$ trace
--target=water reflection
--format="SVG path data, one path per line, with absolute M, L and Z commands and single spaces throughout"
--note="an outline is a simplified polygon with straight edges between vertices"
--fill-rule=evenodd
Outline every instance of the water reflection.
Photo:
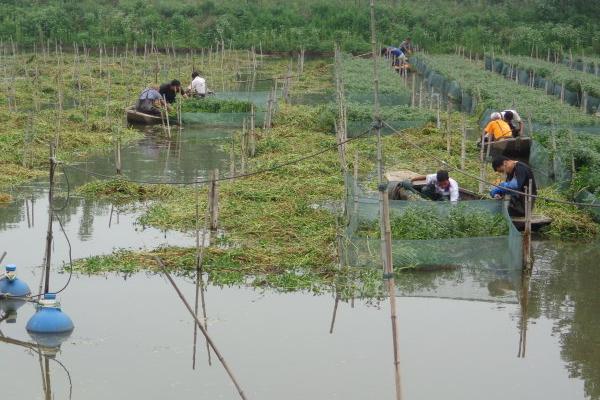
M 2 322 L 7 321 L 11 323 L 16 323 L 16 310 L 7 312 L 5 307 L 0 307 L 6 311 L 0 312 L 0 343 L 27 350 L 31 354 L 37 355 L 42 386 L 43 398 L 46 400 L 51 400 L 55 398 L 52 388 L 53 388 L 51 377 L 51 361 L 61 369 L 63 370 L 68 381 L 68 399 L 72 399 L 72 384 L 71 375 L 69 371 L 63 363 L 57 359 L 62 342 L 68 338 L 68 336 L 47 338 L 42 336 L 40 337 L 32 336 L 33 341 L 20 340 L 6 336 L 2 333 Z
M 586 395 L 591 399 L 600 399 L 600 297 L 597 292 L 600 285 L 600 275 L 598 260 L 600 253 L 600 243 L 581 243 L 544 242 L 535 244 L 536 263 L 531 283 L 531 296 L 528 313 L 529 320 L 544 317 L 554 320 L 553 334 L 559 338 L 562 356 L 571 377 L 584 380 Z

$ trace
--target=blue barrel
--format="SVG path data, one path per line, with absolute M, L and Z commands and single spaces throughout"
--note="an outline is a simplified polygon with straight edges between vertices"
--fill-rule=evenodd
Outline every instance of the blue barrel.
M 19 297 L 28 296 L 31 292 L 28 286 L 25 282 L 21 280 L 16 277 L 16 266 L 11 264 L 6 266 L 6 274 L 0 281 L 0 295 L 5 294 L 12 296 L 17 296 Z
M 61 310 L 60 305 L 56 299 L 56 294 L 52 293 L 46 293 L 40 301 L 36 313 L 31 317 L 26 326 L 26 328 L 29 333 L 40 334 L 58 334 L 69 333 L 74 330 L 74 325 L 70 317 Z

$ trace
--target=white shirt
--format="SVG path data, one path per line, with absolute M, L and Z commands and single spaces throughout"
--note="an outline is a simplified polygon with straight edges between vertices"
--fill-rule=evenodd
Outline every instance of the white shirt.
M 194 93 L 202 95 L 206 95 L 207 90 L 206 89 L 206 81 L 203 77 L 198 76 L 194 78 L 189 87 L 193 94 Z
M 522 120 L 520 116 L 517 112 L 516 110 L 505 110 L 501 112 L 502 120 L 503 118 L 504 120 L 505 114 L 507 111 L 511 111 L 513 115 L 513 121 L 516 123 L 521 123 L 522 121 Z
M 437 193 L 441 195 L 450 197 L 450 201 L 455 202 L 459 200 L 459 187 L 457 183 L 454 179 L 450 178 L 449 179 L 450 184 L 448 188 L 444 189 L 438 186 L 437 179 L 437 174 L 431 174 L 426 176 L 426 185 L 434 184 Z

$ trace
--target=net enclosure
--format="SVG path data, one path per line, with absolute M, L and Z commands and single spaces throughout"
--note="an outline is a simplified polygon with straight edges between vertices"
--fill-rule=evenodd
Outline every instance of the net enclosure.
M 256 126 L 261 126 L 264 122 L 264 120 L 269 101 L 270 92 L 241 92 L 229 92 L 217 93 L 213 96 L 210 96 L 203 99 L 193 99 L 185 100 L 182 104 L 181 119 L 184 124 L 232 127 L 242 127 L 244 120 L 249 121 L 254 116 Z M 271 100 L 275 106 L 276 100 Z M 251 112 L 254 108 L 254 114 Z
M 470 268 L 507 271 L 512 270 L 520 270 L 522 266 L 522 235 L 512 224 L 504 202 L 493 200 L 460 201 L 456 203 L 413 200 L 390 200 L 390 218 L 392 229 L 392 251 L 394 268 L 398 269 L 439 267 L 440 268 Z M 378 193 L 365 193 L 351 177 L 347 177 L 348 185 L 346 206 L 348 221 L 343 242 L 343 262 L 347 265 L 355 267 L 370 267 L 381 268 L 379 212 Z

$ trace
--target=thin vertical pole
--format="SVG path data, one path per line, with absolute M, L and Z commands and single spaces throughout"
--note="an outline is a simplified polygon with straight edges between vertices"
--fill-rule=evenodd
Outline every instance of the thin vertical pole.
M 532 180 L 530 179 L 527 187 L 525 191 L 525 227 L 523 237 L 523 262 L 525 269 L 530 270 L 532 266 L 531 239 L 531 223 L 532 201 Z
M 48 293 L 49 291 L 50 273 L 51 259 L 53 235 L 52 231 L 53 221 L 53 211 L 54 177 L 56 168 L 55 149 L 51 143 L 50 148 L 50 155 L 49 160 L 50 164 L 49 175 L 48 209 L 48 225 L 46 241 L 45 260 L 45 270 L 44 289 L 44 293 Z
M 383 227 L 384 235 L 381 240 L 382 254 L 385 255 L 383 264 L 384 270 L 384 279 L 386 280 L 390 305 L 390 314 L 392 326 L 395 377 L 396 399 L 401 400 L 402 396 L 400 373 L 400 360 L 397 321 L 396 301 L 395 294 L 395 282 L 392 257 L 392 249 L 391 228 L 389 208 L 389 199 L 387 185 L 379 185 L 380 197 L 383 197 L 383 212 L 380 218 L 380 223 Z
M 463 170 L 465 169 L 466 155 L 466 150 L 467 134 L 465 118 L 464 114 L 463 113 L 462 123 L 462 127 L 461 146 L 461 169 Z

